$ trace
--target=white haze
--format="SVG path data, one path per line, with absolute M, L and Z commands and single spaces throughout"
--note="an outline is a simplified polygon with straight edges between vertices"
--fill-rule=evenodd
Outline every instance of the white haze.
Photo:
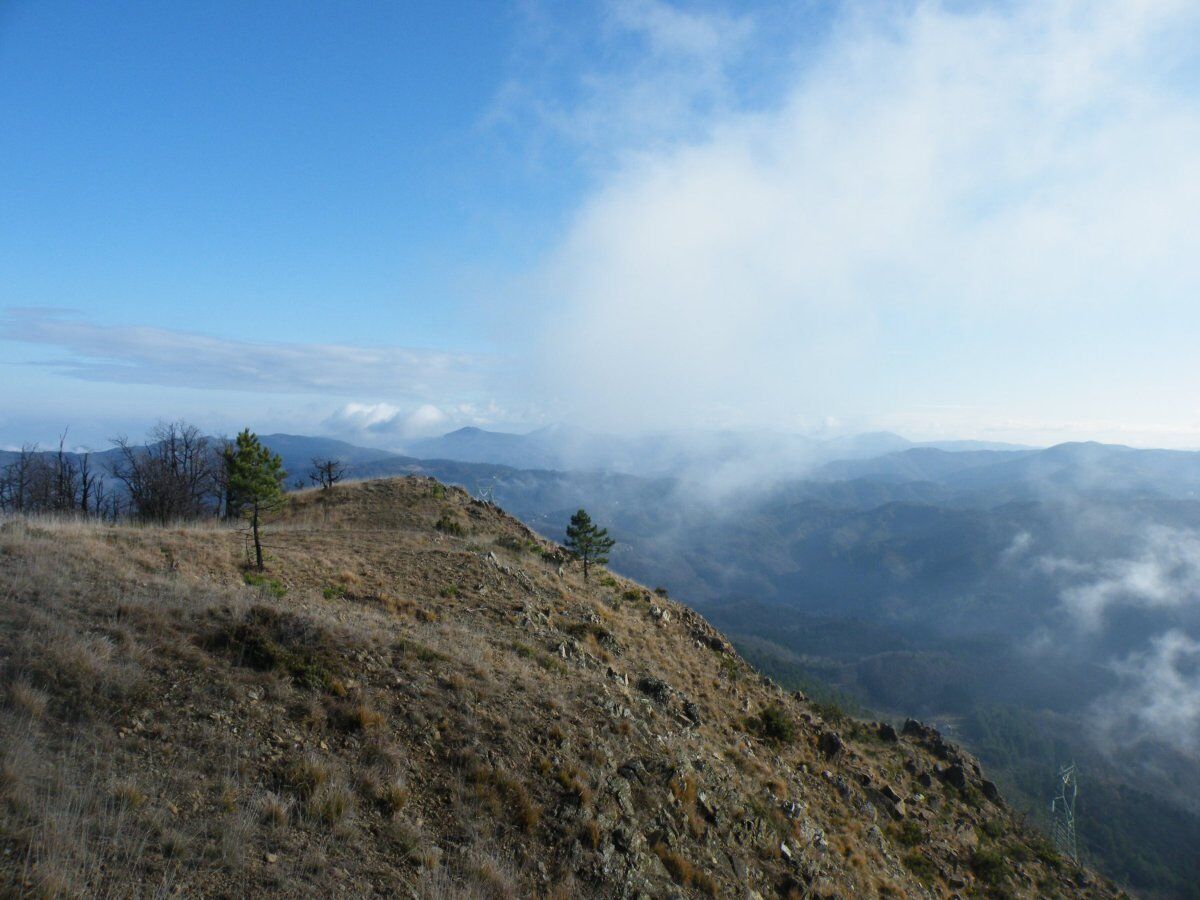
M 1116 559 L 1084 560 L 1043 557 L 1035 563 L 1042 572 L 1053 575 L 1067 575 L 1079 581 L 1063 590 L 1060 601 L 1075 621 L 1088 631 L 1100 631 L 1108 613 L 1117 608 L 1175 608 L 1189 603 L 1200 605 L 1200 536 L 1191 531 L 1146 524 L 1141 533 L 1141 544 L 1132 557 Z
M 1200 538 L 1200 534 L 1192 531 L 1107 512 L 1109 536 L 1128 543 L 1128 554 L 1111 558 L 1075 558 L 1033 555 L 1031 535 L 1021 533 L 1004 555 L 1005 564 L 1025 564 L 1063 585 L 1058 596 L 1069 623 L 1075 625 L 1074 637 L 1087 652 L 1105 662 L 1118 679 L 1118 686 L 1098 699 L 1091 708 L 1091 723 L 1102 746 L 1127 748 L 1145 741 L 1157 742 L 1191 758 L 1200 757 L 1200 641 Z M 1117 627 L 1112 617 L 1129 610 L 1166 613 L 1171 625 L 1160 625 L 1134 649 L 1104 660 L 1101 651 L 1106 628 Z M 1096 539 L 1101 535 L 1103 513 L 1087 508 L 1081 499 L 1072 509 Z M 1033 652 L 1052 652 L 1059 642 L 1043 627 L 1032 637 Z
M 740 107 L 729 61 L 753 50 L 740 20 L 729 41 L 671 41 L 675 29 L 702 34 L 695 22 L 654 19 L 662 3 L 623 4 L 625 26 L 646 37 L 648 61 L 638 73 L 600 86 L 568 122 L 612 159 L 540 272 L 533 316 L 541 390 L 577 421 L 603 428 L 806 426 L 828 414 L 863 427 L 886 426 L 920 437 L 945 434 L 1052 442 L 1077 435 L 1195 444 L 1199 371 L 1177 325 L 1193 321 L 1200 266 L 1194 238 L 1200 229 L 1200 112 L 1184 87 L 1195 75 L 1199 7 L 1194 3 L 1116 0 L 1048 0 L 952 9 L 937 3 L 867 5 L 844 15 L 827 47 L 801 53 L 776 104 Z M 662 130 L 646 137 L 654 103 L 664 111 Z M 700 76 L 692 83 L 677 74 L 690 65 Z
M 1195 757 L 1200 751 L 1200 642 L 1180 630 L 1172 629 L 1154 638 L 1146 650 L 1134 652 L 1112 665 L 1122 682 L 1120 688 L 1096 704 L 1094 714 L 1108 740 L 1125 745 L 1134 744 L 1148 737 L 1161 741 L 1187 756 Z

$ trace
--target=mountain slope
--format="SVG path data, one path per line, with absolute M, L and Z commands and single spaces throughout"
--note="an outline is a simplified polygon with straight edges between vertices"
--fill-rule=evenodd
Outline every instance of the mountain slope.
M 267 535 L 269 565 L 264 577 L 244 571 L 244 535 L 223 527 L 159 529 L 6 521 L 0 527 L 0 881 L 14 894 L 106 896 L 126 893 L 469 896 L 927 896 L 969 891 L 1007 896 L 1114 896 L 1113 888 L 1066 863 L 1008 812 L 971 758 L 914 722 L 901 733 L 831 716 L 757 676 L 696 613 L 611 575 L 584 584 L 552 546 L 489 506 L 426 478 L 401 478 L 297 494 Z
M 343 441 L 329 438 L 277 433 L 259 437 L 261 442 L 281 457 L 291 481 L 306 479 L 314 457 L 338 460 L 347 465 L 363 464 L 397 457 L 397 454 L 384 450 L 362 447 Z
M 1118 609 L 1097 628 L 1080 630 L 1063 597 L 1118 573 L 1148 567 L 1187 598 L 1192 542 L 1200 532 L 1200 503 L 1154 490 L 1132 494 L 1134 479 L 1113 474 L 1101 492 L 1054 491 L 1010 481 L 977 495 L 978 502 L 953 502 L 963 492 L 929 482 L 901 484 L 869 482 L 794 483 L 712 504 L 679 481 L 597 473 L 535 472 L 427 460 L 408 469 L 485 490 L 545 536 L 558 537 L 571 512 L 583 505 L 620 539 L 611 564 L 625 575 L 671 588 L 749 651 L 765 673 L 803 688 L 822 684 L 876 711 L 933 719 L 979 754 L 1013 790 L 1011 800 L 1035 820 L 1044 820 L 1054 772 L 1064 759 L 1078 761 L 1084 782 L 1079 824 L 1082 853 L 1109 874 L 1149 896 L 1194 897 L 1200 889 L 1200 782 L 1194 751 L 1141 717 L 1162 706 L 1139 698 L 1140 672 L 1122 672 L 1121 661 L 1144 659 L 1156 636 L 1174 630 L 1200 640 L 1200 608 L 1190 602 Z M 1115 449 L 1113 459 L 1127 458 L 1127 475 L 1159 453 Z M 1084 445 L 1049 453 L 1083 462 L 1108 451 Z M 1185 467 L 1200 456 L 1169 453 L 1162 459 Z M 1162 694 L 1186 710 L 1188 694 Z M 1053 648 L 1038 644 L 1047 634 L 1057 636 Z M 1065 480 L 1086 484 L 1082 470 Z M 1010 494 L 1038 498 L 1007 503 Z

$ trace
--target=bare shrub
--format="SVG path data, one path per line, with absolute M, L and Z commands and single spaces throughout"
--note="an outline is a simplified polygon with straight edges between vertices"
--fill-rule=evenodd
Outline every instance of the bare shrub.
M 232 869 L 240 868 L 244 864 L 256 830 L 256 818 L 252 810 L 240 809 L 225 816 L 221 824 L 219 839 L 220 854 L 223 864 Z
M 121 460 L 113 467 L 113 475 L 124 484 L 129 497 L 131 511 L 136 518 L 163 524 L 215 514 L 221 495 L 219 456 L 217 450 L 196 426 L 179 421 L 159 424 L 149 433 L 145 446 L 136 446 L 123 436 L 114 440 Z

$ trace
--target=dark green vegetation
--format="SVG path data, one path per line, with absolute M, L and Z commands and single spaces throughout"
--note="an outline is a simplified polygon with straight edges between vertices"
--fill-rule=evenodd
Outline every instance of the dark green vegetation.
M 242 515 L 250 520 L 255 552 L 256 568 L 260 571 L 264 568 L 262 546 L 260 536 L 260 522 L 263 514 L 279 507 L 283 499 L 283 481 L 286 476 L 280 456 L 261 444 L 257 436 L 245 428 L 237 437 L 235 443 L 225 446 L 222 455 L 224 466 L 226 490 L 226 515 Z
M 755 716 L 748 720 L 748 728 L 764 740 L 774 743 L 788 743 L 794 738 L 795 726 L 789 715 L 781 706 L 771 705 L 764 708 Z
M 333 683 L 335 672 L 339 670 L 338 652 L 325 632 L 308 621 L 267 606 L 253 606 L 238 618 L 224 611 L 216 615 L 219 622 L 201 643 L 208 649 L 226 655 L 236 664 L 265 672 L 279 672 L 301 688 L 329 688 Z
M 585 583 L 588 579 L 590 566 L 595 565 L 605 565 L 609 560 L 608 554 L 615 544 L 615 540 L 609 536 L 607 530 L 594 524 L 586 511 L 581 508 L 571 518 L 566 528 L 564 546 L 570 555 L 581 562 Z
M 1036 714 L 1009 706 L 980 709 L 962 719 L 960 733 L 999 776 L 1006 795 L 1031 812 L 1031 818 L 1046 825 L 1044 797 L 1052 795 L 1054 760 L 1075 759 L 1083 773 L 1077 810 L 1080 840 L 1087 852 L 1107 865 L 1113 877 L 1127 884 L 1159 890 L 1178 897 L 1200 897 L 1200 860 L 1194 853 L 1200 842 L 1200 825 L 1195 817 L 1159 794 L 1132 787 L 1119 768 L 1094 750 L 1085 740 L 1070 737 L 1069 724 L 1046 713 Z

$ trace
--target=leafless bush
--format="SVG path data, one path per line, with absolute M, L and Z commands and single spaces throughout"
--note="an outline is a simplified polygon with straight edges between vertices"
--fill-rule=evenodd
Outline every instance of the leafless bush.
M 314 457 L 311 461 L 311 468 L 309 474 L 309 478 L 312 484 L 321 488 L 327 490 L 343 480 L 346 468 L 344 463 L 334 458 Z
M 128 494 L 131 514 L 136 518 L 162 524 L 202 517 L 217 512 L 220 499 L 220 456 L 213 444 L 197 427 L 180 421 L 160 424 L 153 429 L 144 446 L 135 446 L 124 436 L 114 439 L 121 460 L 114 466 L 113 474 L 125 487 Z
M 219 843 L 221 859 L 226 866 L 232 869 L 238 868 L 245 862 L 256 828 L 256 818 L 253 810 L 246 809 L 237 809 L 225 816 L 221 824 Z

